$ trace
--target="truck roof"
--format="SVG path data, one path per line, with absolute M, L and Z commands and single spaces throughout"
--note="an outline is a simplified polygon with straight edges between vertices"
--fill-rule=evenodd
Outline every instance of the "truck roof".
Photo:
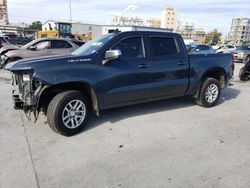
M 114 34 L 119 35 L 129 35 L 140 34 L 159 35 L 159 34 L 161 35 L 176 36 L 181 36 L 180 34 L 171 32 L 167 32 L 153 31 L 125 31 L 123 32 L 114 32 Z

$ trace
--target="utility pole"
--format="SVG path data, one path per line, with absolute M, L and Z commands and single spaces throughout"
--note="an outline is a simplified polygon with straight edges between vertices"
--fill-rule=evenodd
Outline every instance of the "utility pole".
M 70 17 L 70 22 L 72 22 L 72 17 L 71 4 L 71 0 L 69 0 L 69 5 Z

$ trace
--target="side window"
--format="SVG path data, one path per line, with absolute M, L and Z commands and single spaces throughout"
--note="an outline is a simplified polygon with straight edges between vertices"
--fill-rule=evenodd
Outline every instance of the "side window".
M 112 48 L 114 50 L 120 50 L 122 55 L 121 54 L 121 59 L 141 58 L 145 57 L 143 48 L 142 39 L 141 37 L 135 37 L 131 38 L 125 39 L 121 41 Z
M 73 43 L 79 46 L 81 46 L 86 43 L 82 41 L 72 41 Z
M 53 42 L 52 40 L 51 48 L 54 49 L 71 48 L 73 46 L 66 41 L 54 40 Z
M 35 47 L 36 45 L 36 50 L 37 50 L 40 51 L 38 50 L 48 49 L 50 46 L 50 42 L 48 41 L 43 41 L 41 42 L 40 42 L 34 45 Z
M 152 56 L 167 56 L 174 55 L 178 53 L 174 38 L 160 37 L 151 37 L 150 39 L 150 43 L 152 54 Z

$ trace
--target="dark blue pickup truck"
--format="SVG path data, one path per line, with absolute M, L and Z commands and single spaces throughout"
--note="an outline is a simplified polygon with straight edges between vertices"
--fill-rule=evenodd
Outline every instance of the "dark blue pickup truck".
M 22 60 L 8 64 L 6 68 L 13 73 L 13 84 L 16 88 L 13 92 L 14 105 L 16 109 L 21 109 L 28 113 L 33 112 L 36 119 L 40 111 L 43 111 L 47 116 L 50 127 L 57 132 L 67 136 L 76 134 L 82 130 L 86 125 L 90 112 L 94 112 L 98 115 L 101 110 L 111 108 L 151 101 L 182 96 L 193 96 L 198 104 L 205 107 L 211 107 L 215 105 L 219 98 L 221 89 L 228 86 L 232 77 L 234 67 L 232 55 L 228 54 L 212 54 L 188 55 L 182 37 L 178 34 L 172 33 L 150 32 L 137 31 L 135 32 L 128 32 L 114 33 L 102 36 L 84 45 L 68 56 L 45 57 L 41 58 Z

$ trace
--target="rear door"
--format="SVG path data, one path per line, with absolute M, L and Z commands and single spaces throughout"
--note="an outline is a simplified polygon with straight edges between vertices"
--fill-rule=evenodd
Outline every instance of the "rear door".
M 183 43 L 180 37 L 175 38 L 173 34 L 161 34 L 163 35 L 157 34 L 159 35 L 148 35 L 148 39 L 150 48 L 150 55 L 152 63 L 150 70 L 151 71 L 152 85 L 151 96 L 155 98 L 167 97 L 176 96 L 181 96 L 185 95 L 185 93 L 188 87 L 189 81 L 189 62 L 187 54 L 184 49 L 182 45 L 177 45 Z
M 115 60 L 111 61 L 104 65 L 109 70 L 110 74 L 108 78 L 102 82 L 103 86 L 105 89 L 103 96 L 104 105 L 107 107 L 117 106 L 128 103 L 136 103 L 140 101 L 148 99 L 150 96 L 150 86 L 151 82 L 149 69 L 150 67 L 150 61 L 145 56 L 144 40 L 142 35 L 136 35 L 123 38 L 112 47 L 111 50 L 120 50 L 122 54 L 120 58 Z

